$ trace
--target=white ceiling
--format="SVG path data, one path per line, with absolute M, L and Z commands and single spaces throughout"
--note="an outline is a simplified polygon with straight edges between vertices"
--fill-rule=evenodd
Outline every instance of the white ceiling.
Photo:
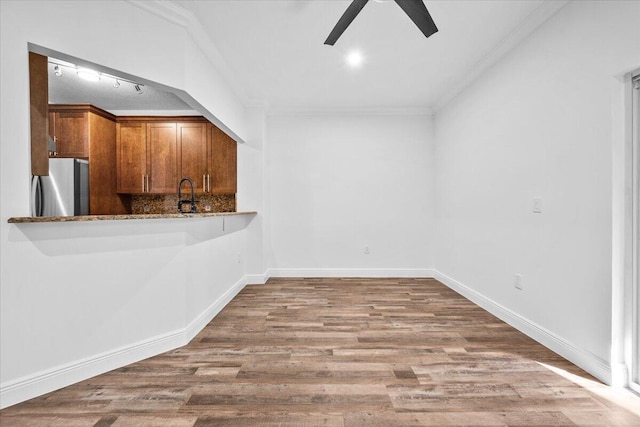
M 426 39 L 407 15 L 392 0 L 370 0 L 334 46 L 323 45 L 324 41 L 352 0 L 173 0 L 175 1 L 131 2 L 157 13 L 188 17 L 185 28 L 198 41 L 245 103 L 265 105 L 271 110 L 402 109 L 436 110 L 505 52 L 518 43 L 567 2 L 558 0 L 423 0 L 440 31 Z M 130 83 L 122 82 L 119 88 L 113 88 L 113 79 L 104 78 L 96 84 L 78 79 L 73 69 L 63 68 L 63 76 L 56 77 L 50 64 L 50 103 L 91 103 L 115 114 L 141 114 L 154 111 L 181 114 L 198 114 L 173 94 L 146 84 L 142 94 L 137 94 Z M 351 69 L 346 65 L 345 56 L 354 49 L 360 50 L 365 58 L 361 68 Z
M 440 31 L 426 39 L 394 1 L 374 0 L 369 2 L 333 47 L 322 43 L 352 0 L 219 0 L 213 1 L 175 0 L 175 4 L 188 10 L 196 17 L 226 63 L 228 73 L 249 102 L 262 102 L 271 108 L 312 109 L 339 108 L 431 108 L 440 104 L 464 81 L 511 45 L 529 33 L 551 14 L 541 13 L 553 3 L 540 0 L 496 1 L 477 0 L 467 1 L 424 1 Z M 344 56 L 353 49 L 361 49 L 366 61 L 360 69 L 349 69 L 345 64 Z

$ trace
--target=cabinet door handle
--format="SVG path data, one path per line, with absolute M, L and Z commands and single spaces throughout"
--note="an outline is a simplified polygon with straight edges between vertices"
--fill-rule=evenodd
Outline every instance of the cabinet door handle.
M 210 192 L 211 192 L 210 179 L 210 174 L 207 174 L 207 191 Z
M 142 178 L 142 191 L 143 193 L 147 190 L 145 190 L 146 186 L 145 185 L 145 176 L 143 173 Z
M 146 175 L 146 192 L 150 192 L 149 185 L 149 177 L 150 176 Z
M 203 174 L 203 192 L 206 192 L 207 191 L 206 180 L 206 175 Z

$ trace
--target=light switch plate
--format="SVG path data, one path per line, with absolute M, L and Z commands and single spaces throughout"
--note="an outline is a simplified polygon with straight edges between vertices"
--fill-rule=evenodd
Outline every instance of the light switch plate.
M 514 283 L 515 288 L 521 290 L 522 290 L 522 275 L 520 274 L 515 274 Z

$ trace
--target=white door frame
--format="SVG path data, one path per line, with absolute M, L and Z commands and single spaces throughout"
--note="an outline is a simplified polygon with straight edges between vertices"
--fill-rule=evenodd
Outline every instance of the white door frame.
M 631 72 L 627 72 L 616 77 L 614 88 L 612 110 L 612 212 L 612 241 L 611 325 L 610 377 L 608 383 L 616 387 L 631 387 L 637 371 L 640 367 L 635 367 L 636 345 L 637 320 L 640 308 L 634 301 L 637 294 L 640 290 L 636 284 L 638 264 L 634 259 L 638 254 L 635 242 L 638 226 L 633 222 L 637 219 L 639 198 L 637 194 L 640 189 L 637 182 L 638 166 L 634 154 L 640 150 L 634 140 L 633 99 L 633 77 L 640 73 L 640 69 Z
M 632 289 L 631 293 L 632 301 L 631 330 L 632 336 L 629 387 L 640 394 L 640 69 L 631 74 L 631 84 L 632 100 L 631 111 L 632 115 L 631 120 L 632 145 L 631 149 L 632 159 L 632 183 L 631 187 L 632 209 L 632 242 L 631 277 Z

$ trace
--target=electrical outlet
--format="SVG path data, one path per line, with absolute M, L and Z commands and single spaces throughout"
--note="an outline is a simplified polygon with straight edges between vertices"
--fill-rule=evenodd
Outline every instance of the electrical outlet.
M 534 197 L 533 199 L 532 208 L 532 212 L 535 213 L 542 213 L 542 198 L 540 197 Z
M 370 254 L 370 250 L 368 245 L 365 245 L 364 248 L 364 254 Z
M 521 290 L 523 289 L 522 284 L 522 275 L 520 274 L 515 274 L 514 284 L 515 288 Z

